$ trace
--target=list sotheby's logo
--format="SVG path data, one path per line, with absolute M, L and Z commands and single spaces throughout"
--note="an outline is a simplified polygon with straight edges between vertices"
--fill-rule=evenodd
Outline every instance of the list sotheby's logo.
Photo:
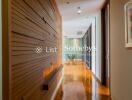
M 57 52 L 57 48 L 55 47 L 47 47 L 43 48 L 41 45 L 40 47 L 36 47 L 35 50 L 36 53 L 40 53 L 44 52 L 49 53 L 56 53 Z

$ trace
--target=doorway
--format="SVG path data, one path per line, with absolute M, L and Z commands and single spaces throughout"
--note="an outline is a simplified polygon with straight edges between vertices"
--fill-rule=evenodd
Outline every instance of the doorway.
M 102 79 L 101 80 L 102 84 L 108 87 L 110 87 L 110 41 L 109 43 L 110 39 L 109 40 L 110 36 L 109 31 L 110 33 L 109 26 L 109 18 L 110 20 L 109 16 L 109 12 L 110 14 L 109 9 L 109 2 L 107 2 L 103 8 L 101 12 L 101 15 L 102 19 L 101 17 L 102 21 L 102 50 L 103 48 L 102 52 L 103 50 L 102 54 L 103 52 L 102 57 L 102 67 L 101 71 L 103 72 L 101 74 L 102 78 L 101 76 Z
M 89 47 L 89 50 L 87 52 L 87 57 L 88 65 L 91 71 L 92 67 L 92 51 L 90 50 L 92 47 L 92 24 L 89 28 L 88 33 L 87 43 L 87 47 Z
M 86 32 L 82 39 L 82 44 L 84 48 L 87 48 L 87 50 L 84 49 L 82 53 L 83 56 L 82 57 L 83 60 L 87 65 L 89 69 L 92 69 L 92 51 L 90 50 L 92 47 L 92 25 L 90 25 L 90 26 Z

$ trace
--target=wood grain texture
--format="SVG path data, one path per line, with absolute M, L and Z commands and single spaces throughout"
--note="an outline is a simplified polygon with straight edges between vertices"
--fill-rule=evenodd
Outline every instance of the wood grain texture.
M 62 46 L 61 47 L 62 39 L 61 40 L 62 34 L 61 17 L 58 10 L 57 6 L 54 0 L 51 1 L 47 0 L 10 0 L 11 4 L 10 9 L 11 7 L 11 14 L 10 41 L 11 44 L 10 49 L 11 52 L 10 57 L 11 64 L 10 73 L 10 80 L 11 80 L 10 84 L 11 92 L 10 91 L 11 96 L 11 100 L 50 100 L 50 99 L 57 84 L 61 76 L 61 71 L 54 80 L 53 83 L 49 89 L 50 90 L 44 91 L 42 90 L 42 86 L 43 84 L 46 80 L 61 64 Z M 46 51 L 46 47 L 55 47 L 57 48 L 57 52 L 47 53 Z M 36 50 L 39 46 L 43 49 L 41 53 L 36 53 Z
M 9 92 L 10 92 L 9 89 L 9 67 L 10 69 L 9 60 L 9 29 L 8 31 L 9 27 L 9 19 L 8 14 L 9 16 L 8 10 L 8 6 L 9 2 L 8 1 L 10 0 L 4 0 L 0 3 L 2 3 L 2 100 L 9 100 L 10 95 Z

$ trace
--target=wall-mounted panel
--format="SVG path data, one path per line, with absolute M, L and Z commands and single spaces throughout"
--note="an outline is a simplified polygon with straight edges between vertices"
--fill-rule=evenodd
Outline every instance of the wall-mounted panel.
M 10 59 L 11 64 L 10 73 L 10 78 L 11 100 L 50 100 L 50 96 L 51 97 L 55 87 L 61 76 L 61 71 L 54 79 L 53 73 L 58 69 L 61 64 L 61 41 L 62 43 L 61 36 L 61 17 L 59 13 L 58 9 L 54 0 L 50 1 L 51 0 L 10 0 L 11 4 L 11 16 L 10 39 L 10 52 L 11 50 Z M 53 85 L 46 91 L 43 90 L 43 85 L 47 80 L 49 76 L 53 76 Z M 50 53 L 46 52 L 46 47 L 51 48 L 51 47 L 55 47 L 57 48 L 57 52 L 52 52 Z

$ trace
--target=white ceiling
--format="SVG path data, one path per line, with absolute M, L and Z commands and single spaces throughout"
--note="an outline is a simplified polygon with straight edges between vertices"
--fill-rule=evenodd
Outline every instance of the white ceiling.
M 83 37 L 83 36 L 92 22 L 95 18 L 94 18 L 97 12 L 99 11 L 103 4 L 105 0 L 56 0 L 58 7 L 62 16 L 63 33 L 63 36 L 65 36 L 69 38 L 79 38 Z M 79 6 L 82 11 L 82 13 L 80 14 L 77 13 L 78 9 Z M 83 34 L 77 34 L 80 30 L 82 33 Z M 70 2 L 68 5 L 67 2 Z

